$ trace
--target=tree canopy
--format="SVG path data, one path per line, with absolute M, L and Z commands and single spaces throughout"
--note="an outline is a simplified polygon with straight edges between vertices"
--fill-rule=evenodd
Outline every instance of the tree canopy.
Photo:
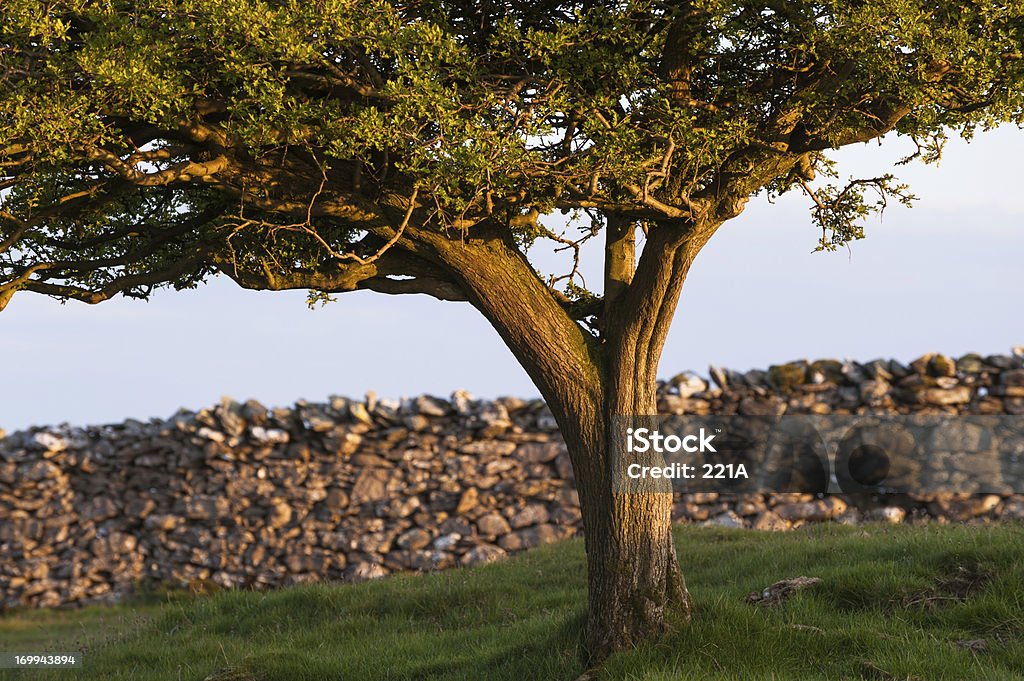
M 468 297 L 458 267 L 434 256 L 437 241 L 460 242 L 476 235 L 495 236 L 522 253 L 537 240 L 551 240 L 571 254 L 615 220 L 651 232 L 675 224 L 718 224 L 738 214 L 752 194 L 807 192 L 824 249 L 860 237 L 859 219 L 888 196 L 909 197 L 890 176 L 814 182 L 815 173 L 834 175 L 828 151 L 895 132 L 914 138 L 925 161 L 935 157 L 950 130 L 964 135 L 1008 121 L 1024 123 L 1024 5 L 1012 1 L 853 0 L 564 2 L 545 0 L 315 0 L 5 0 L 0 18 L 0 310 L 18 290 L 95 303 L 117 294 L 145 299 L 156 286 L 192 287 L 219 271 L 252 288 L 304 288 L 319 293 L 366 289 L 390 293 L 423 292 L 445 300 Z M 598 334 L 600 309 L 595 292 L 584 291 L 573 267 L 546 280 L 557 303 Z M 544 217 L 560 210 L 570 216 L 570 229 L 552 227 Z

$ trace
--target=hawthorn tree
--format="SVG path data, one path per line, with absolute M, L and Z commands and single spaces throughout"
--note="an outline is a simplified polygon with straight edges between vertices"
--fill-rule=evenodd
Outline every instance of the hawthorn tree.
M 910 136 L 924 161 L 937 159 L 948 131 L 968 136 L 1003 122 L 1022 123 L 1024 4 L 1008 0 L 765 0 L 567 2 L 545 0 L 7 0 L 0 6 L 0 310 L 18 290 L 94 303 L 119 295 L 144 299 L 159 287 L 191 288 L 218 274 L 258 290 L 307 289 L 312 300 L 356 289 L 470 302 L 492 324 L 548 402 L 567 443 L 580 494 L 589 570 L 588 644 L 596 657 L 655 635 L 669 623 L 688 620 L 693 610 L 671 539 L 669 493 L 616 494 L 612 487 L 608 424 L 614 415 L 654 414 L 657 364 L 686 274 L 702 246 L 756 194 L 806 193 L 823 250 L 862 237 L 860 219 L 891 197 L 910 198 L 890 175 L 840 181 L 828 152 L 894 134 Z M 603 239 L 604 282 L 587 290 L 577 269 L 583 242 Z M 539 273 L 529 257 L 546 241 L 570 256 L 565 272 Z

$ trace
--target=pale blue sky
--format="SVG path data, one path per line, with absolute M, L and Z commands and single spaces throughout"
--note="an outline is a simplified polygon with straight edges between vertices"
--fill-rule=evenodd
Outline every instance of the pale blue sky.
M 892 205 L 881 222 L 869 222 L 866 239 L 853 244 L 851 253 L 811 254 L 817 237 L 803 198 L 792 196 L 770 205 L 763 199 L 753 200 L 744 214 L 721 229 L 698 258 L 689 277 L 661 365 L 663 377 L 691 368 L 704 374 L 709 362 L 741 370 L 799 358 L 848 357 L 866 360 L 881 356 L 907 360 L 928 351 L 1002 353 L 1024 342 L 1024 245 L 1023 130 L 1004 128 L 977 138 L 970 146 L 954 139 L 939 167 L 916 165 L 895 169 L 921 199 L 912 210 Z M 439 302 L 424 296 L 393 297 L 364 292 L 344 295 L 325 309 L 307 310 L 303 292 L 253 293 L 219 279 L 194 292 L 160 292 L 148 303 L 118 299 L 96 306 L 58 302 L 30 294 L 19 294 L 0 316 L 0 426 L 9 431 L 32 424 L 67 422 L 82 424 L 171 415 L 179 407 L 197 408 L 215 403 L 223 395 L 283 406 L 298 399 L 323 400 L 329 393 L 360 396 L 370 389 L 387 398 L 426 392 L 445 395 L 460 387 L 480 396 L 537 394 L 494 332 L 467 304 Z M 887 171 L 907 147 L 896 144 L 851 148 L 837 155 L 844 173 L 872 176 Z

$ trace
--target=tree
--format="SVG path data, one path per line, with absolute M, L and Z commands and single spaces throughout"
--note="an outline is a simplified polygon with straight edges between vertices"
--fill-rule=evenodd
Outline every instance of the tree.
M 345 291 L 364 290 L 470 302 L 492 324 L 546 399 L 567 442 L 579 489 L 589 568 L 588 641 L 596 657 L 656 635 L 669 623 L 689 620 L 692 607 L 670 536 L 670 494 L 616 494 L 611 483 L 609 429 L 613 415 L 654 414 L 657 364 L 685 277 L 699 250 L 753 195 L 803 191 L 821 233 L 819 249 L 832 249 L 862 236 L 860 219 L 890 198 L 911 198 L 890 175 L 839 182 L 828 151 L 895 133 L 914 139 L 921 160 L 936 160 L 949 130 L 967 136 L 1005 121 L 1024 123 L 1024 5 L 1008 1 L 856 0 L 562 2 L 555 0 L 316 0 L 5 0 L 0 18 L 0 310 L 17 290 L 95 303 L 118 295 L 146 299 L 157 287 L 190 288 L 219 273 L 252 290 L 309 289 L 311 303 Z M 578 272 L 581 244 L 603 236 L 604 283 L 588 291 Z M 532 245 L 551 241 L 573 258 L 565 273 L 539 274 L 530 259 Z

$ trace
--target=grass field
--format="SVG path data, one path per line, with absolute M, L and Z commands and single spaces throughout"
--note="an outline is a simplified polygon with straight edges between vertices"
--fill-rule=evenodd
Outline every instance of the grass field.
M 677 534 L 681 560 L 699 611 L 692 626 L 649 646 L 613 657 L 586 678 L 658 681 L 673 679 L 862 679 L 875 681 L 956 679 L 1024 680 L 1024 527 L 1018 524 L 987 527 L 938 526 L 860 527 L 817 526 L 780 534 L 683 526 Z M 23 651 L 87 649 L 83 670 L 0 672 L 0 679 L 97 679 L 258 681 L 471 680 L 576 679 L 585 673 L 580 644 L 584 618 L 585 582 L 582 542 L 572 541 L 532 551 L 501 564 L 424 576 L 397 577 L 358 585 L 314 585 L 264 593 L 234 592 L 126 606 L 14 613 L 0 618 L 0 650 Z M 746 604 L 745 596 L 776 581 L 803 575 L 822 580 L 774 609 Z

